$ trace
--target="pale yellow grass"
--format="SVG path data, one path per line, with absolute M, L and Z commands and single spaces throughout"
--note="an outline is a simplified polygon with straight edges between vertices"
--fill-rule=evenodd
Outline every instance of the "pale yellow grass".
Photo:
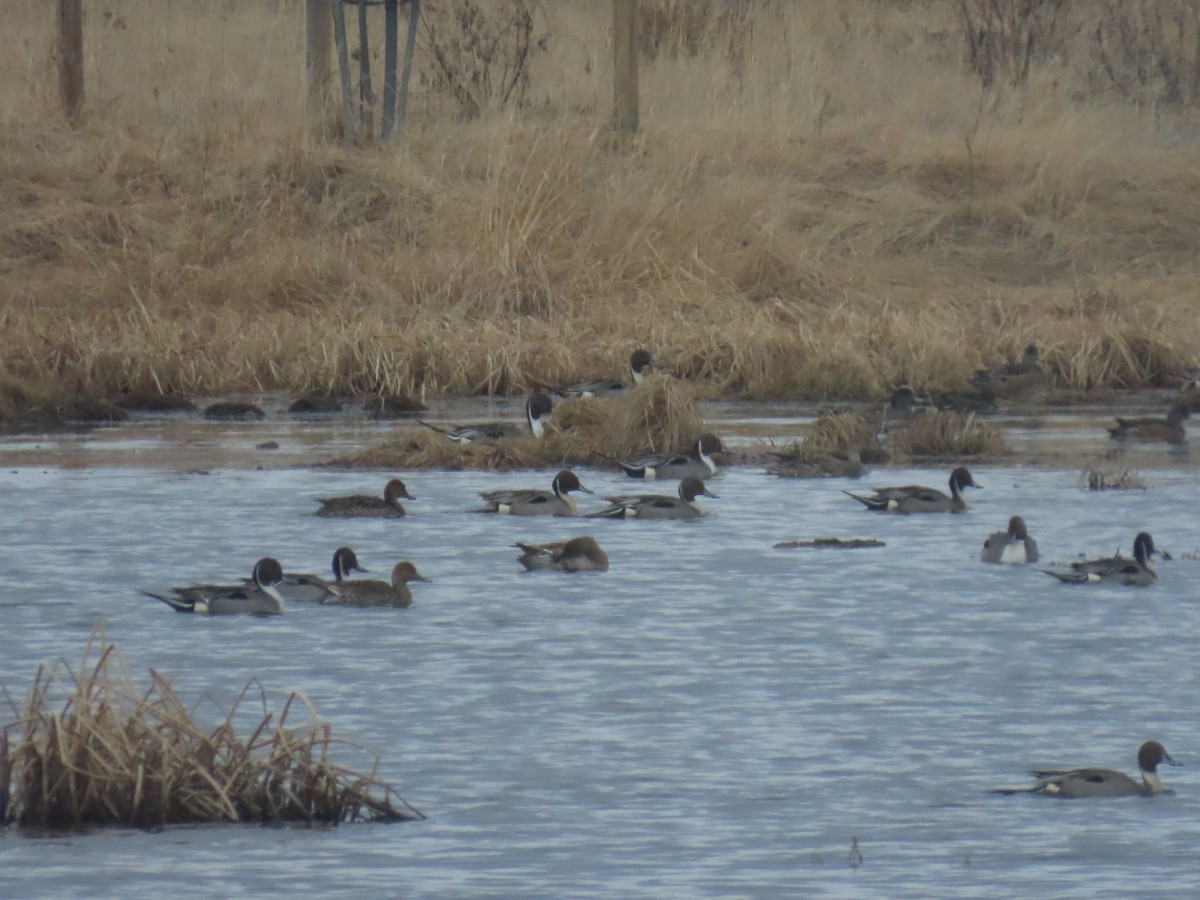
M 11 0 L 0 9 L 0 372 L 8 398 L 33 391 L 308 389 L 433 393 L 510 393 L 583 375 L 620 375 L 632 348 L 643 345 L 705 396 L 837 398 L 883 396 L 891 385 L 957 389 L 975 368 L 1037 342 L 1058 388 L 1163 385 L 1194 362 L 1200 338 L 1196 314 L 1200 178 L 1188 116 L 1087 95 L 1085 73 L 1053 59 L 1036 68 L 1026 88 L 984 95 L 963 62 L 952 2 L 753 3 L 740 39 L 709 33 L 695 56 L 660 54 L 641 63 L 642 132 L 630 147 L 615 147 L 607 128 L 611 92 L 608 3 L 560 2 L 539 6 L 538 27 L 550 50 L 534 60 L 529 110 L 489 111 L 471 123 L 454 120 L 444 101 L 416 86 L 406 138 L 390 147 L 343 148 L 307 137 L 302 87 L 303 37 L 299 4 L 267 2 L 185 4 L 122 0 L 87 6 L 86 112 L 75 131 L 57 122 L 52 55 L 53 4 Z

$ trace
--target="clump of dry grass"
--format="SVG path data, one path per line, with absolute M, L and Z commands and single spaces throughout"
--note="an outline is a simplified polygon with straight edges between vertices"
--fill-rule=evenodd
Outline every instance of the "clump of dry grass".
M 331 465 L 378 468 L 473 468 L 503 470 L 574 465 L 603 465 L 641 451 L 680 450 L 692 446 L 705 429 L 697 413 L 695 391 L 692 386 L 667 376 L 649 376 L 642 384 L 613 398 L 569 398 L 558 404 L 544 436 L 538 440 L 530 436 L 487 443 L 456 443 L 432 430 L 404 435 L 333 461 Z
M 821 474 L 830 474 L 831 462 L 838 459 L 845 460 L 856 450 L 862 462 L 876 464 L 889 461 L 889 449 L 881 444 L 874 424 L 863 414 L 847 411 L 831 410 L 820 413 L 802 437 L 786 444 L 774 454 L 778 461 L 767 468 L 775 474 L 788 475 L 798 474 L 804 477 Z
M 896 453 L 910 456 L 951 457 L 994 456 L 1009 452 L 1002 433 L 975 415 L 944 411 L 928 411 L 916 417 L 905 427 L 891 433 L 891 443 Z
M 268 710 L 263 689 L 261 717 L 246 737 L 236 735 L 234 722 L 256 682 L 251 682 L 217 728 L 207 731 L 196 720 L 168 681 L 151 669 L 151 686 L 144 691 L 133 684 L 116 645 L 102 643 L 98 632 L 93 635 L 78 673 L 64 661 L 40 668 L 22 709 L 9 698 L 17 717 L 0 732 L 0 823 L 43 829 L 79 828 L 98 825 L 153 827 L 186 823 L 324 823 L 410 820 L 424 817 L 376 777 L 377 762 L 369 775 L 352 771 L 331 760 L 331 749 L 355 746 L 332 736 L 330 726 L 317 720 L 311 705 L 300 694 L 291 694 L 278 715 Z M 289 725 L 297 707 L 307 707 L 312 720 L 302 725 Z
M 1125 490 L 1143 490 L 1147 487 L 1144 480 L 1139 474 L 1126 468 L 1120 471 L 1110 470 L 1101 470 L 1088 465 L 1081 472 L 1077 481 L 1080 488 L 1085 488 L 1090 491 Z

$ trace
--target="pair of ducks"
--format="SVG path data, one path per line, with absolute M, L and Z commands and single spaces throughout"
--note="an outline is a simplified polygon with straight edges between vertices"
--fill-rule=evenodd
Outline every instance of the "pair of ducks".
M 311 574 L 284 573 L 279 562 L 271 557 L 262 558 L 255 564 L 250 580 L 239 585 L 201 585 L 173 588 L 163 592 L 144 591 L 146 595 L 162 601 L 177 611 L 205 615 L 277 615 L 286 612 L 286 602 L 310 602 L 336 606 L 408 608 L 414 600 L 408 584 L 414 581 L 427 582 L 432 580 L 420 574 L 410 561 L 401 561 L 393 567 L 390 583 L 373 579 L 346 579 L 351 571 L 368 572 L 359 564 L 353 549 L 340 546 L 333 555 L 333 583 Z
M 1133 586 L 1148 586 L 1158 581 L 1157 573 L 1150 564 L 1150 558 L 1158 551 L 1149 532 L 1140 532 L 1135 536 L 1133 560 L 1120 555 L 1073 562 L 1067 570 L 1042 570 L 1062 582 L 1074 584 L 1105 582 Z M 1010 519 L 1008 530 L 990 535 L 985 541 L 981 553 L 981 561 L 991 563 L 1027 564 L 1038 562 L 1039 556 L 1036 541 L 1030 536 L 1025 522 L 1019 515 Z
M 523 516 L 538 515 L 578 516 L 578 508 L 571 492 L 595 493 L 582 485 L 577 475 L 569 470 L 562 470 L 554 477 L 550 491 L 531 489 L 508 489 L 479 492 L 486 504 L 473 511 Z M 681 478 L 677 496 L 650 494 L 611 496 L 605 498 L 610 505 L 587 516 L 599 518 L 688 519 L 702 516 L 706 513 L 696 500 L 700 496 L 718 497 L 706 488 L 702 480 L 696 476 L 688 475 Z
M 627 385 L 619 379 L 595 379 L 562 386 L 540 385 L 545 390 L 532 393 L 527 399 L 525 406 L 525 426 L 534 438 L 543 438 L 546 425 L 552 416 L 554 406 L 550 393 L 562 398 L 573 397 L 592 397 L 616 394 L 627 389 Z M 521 437 L 526 431 L 514 422 L 491 422 L 462 425 L 446 429 L 432 424 L 418 417 L 417 422 L 443 434 L 456 443 L 493 443 L 501 440 Z M 642 382 L 649 368 L 661 368 L 647 349 L 638 348 L 630 355 L 629 370 L 632 385 L 636 386 Z

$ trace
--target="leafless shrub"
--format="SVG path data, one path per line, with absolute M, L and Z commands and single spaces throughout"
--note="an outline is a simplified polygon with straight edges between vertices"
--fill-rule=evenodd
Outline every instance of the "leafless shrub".
M 1071 0 L 958 0 L 959 17 L 971 67 L 979 76 L 985 89 L 1002 82 L 1013 86 L 1025 83 L 1034 62 L 1061 51 L 1063 34 L 1060 27 L 1065 21 Z
M 1138 100 L 1145 99 L 1172 106 L 1192 106 L 1200 97 L 1200 3 L 1195 0 L 1107 0 L 1095 21 L 1092 35 L 1097 56 L 1096 61 L 1102 78 L 1122 96 Z

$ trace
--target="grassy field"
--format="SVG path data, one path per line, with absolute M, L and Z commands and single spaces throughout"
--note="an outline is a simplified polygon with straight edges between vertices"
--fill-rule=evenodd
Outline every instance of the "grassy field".
M 621 373 L 631 349 L 642 344 L 704 396 L 836 398 L 881 397 L 894 384 L 957 389 L 971 371 L 1037 341 L 1060 389 L 1169 385 L 1200 356 L 1198 123 L 1191 96 L 1139 71 L 1135 50 L 1098 57 L 1099 39 L 1132 3 L 1075 3 L 1021 72 L 1001 55 L 988 88 L 971 66 L 959 9 L 985 10 L 985 0 L 823 0 L 726 3 L 719 15 L 693 3 L 643 0 L 642 133 L 627 147 L 611 139 L 610 4 L 575 0 L 535 4 L 525 103 L 463 116 L 423 39 L 406 138 L 390 146 L 350 148 L 310 138 L 304 111 L 302 4 L 271 0 L 199 3 L 118 0 L 85 4 L 86 112 L 74 129 L 60 121 L 54 72 L 54 4 L 9 0 L 0 9 L 0 404 L 8 412 L 41 396 L 151 389 L 207 392 L 267 389 L 383 390 L 421 395 L 523 392 L 531 382 Z M 1198 41 L 1184 28 L 1173 58 L 1185 72 Z M 478 73 L 479 60 L 464 59 L 457 76 Z M 499 0 L 483 4 L 495 17 L 511 6 Z M 493 59 L 487 75 L 499 80 L 503 59 Z

